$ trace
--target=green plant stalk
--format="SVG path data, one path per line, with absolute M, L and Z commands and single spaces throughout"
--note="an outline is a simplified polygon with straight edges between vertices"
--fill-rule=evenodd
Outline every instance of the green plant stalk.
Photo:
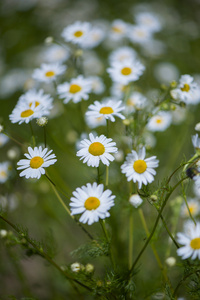
M 31 132 L 32 138 L 33 147 L 35 147 L 36 143 L 34 134 L 32 125 L 31 120 L 29 123 Z
M 0 214 L 0 218 L 9 225 L 17 232 L 20 237 L 25 239 L 40 255 L 42 257 L 46 260 L 52 265 L 61 273 L 63 274 L 65 278 L 69 280 L 74 289 L 80 294 L 80 293 L 74 283 L 75 282 L 81 286 L 87 289 L 87 290 L 91 290 L 91 288 L 86 285 L 82 283 L 78 280 L 73 278 L 60 267 L 55 261 L 51 259 L 51 257 L 42 250 L 44 249 L 39 248 L 29 237 L 20 232 L 20 230 L 12 223 L 8 220 L 2 216 Z
M 133 221 L 133 215 L 132 211 L 131 211 L 129 219 L 129 268 L 130 270 L 133 263 L 133 234 L 134 230 L 132 229 L 134 229 L 133 224 L 134 226 Z
M 160 219 L 165 206 L 169 198 L 173 192 L 181 183 L 182 182 L 188 178 L 189 177 L 185 177 L 180 180 L 179 181 L 172 189 L 167 195 L 163 203 L 159 213 L 156 219 L 155 223 L 151 232 L 146 242 L 139 253 L 134 262 L 130 270 L 129 275 L 130 276 L 131 276 L 135 267 L 143 253 L 150 242 L 152 238 L 157 227 L 158 223 Z
M 44 145 L 45 149 L 47 145 L 46 136 L 46 127 L 45 129 L 46 126 L 43 127 L 44 137 Z
M 190 210 L 188 204 L 185 193 L 183 188 L 183 184 L 182 186 L 183 194 L 184 201 L 188 211 L 190 217 L 195 225 L 196 225 L 196 222 L 192 215 Z
M 109 179 L 109 166 L 106 166 L 106 176 L 105 187 L 107 188 L 108 187 Z
M 105 220 L 101 220 L 100 218 L 100 223 L 102 228 L 107 241 L 109 245 L 110 245 L 110 241 L 107 230 L 105 224 Z M 110 246 L 110 258 L 114 269 L 115 269 L 116 265 L 115 267 L 115 263 L 113 255 L 111 248 Z

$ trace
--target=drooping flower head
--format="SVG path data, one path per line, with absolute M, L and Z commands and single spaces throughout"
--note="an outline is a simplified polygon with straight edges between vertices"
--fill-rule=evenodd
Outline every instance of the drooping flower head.
M 107 138 L 103 135 L 94 137 L 94 136 L 91 132 L 89 135 L 89 139 L 85 139 L 79 143 L 81 148 L 76 155 L 80 157 L 81 161 L 83 158 L 83 163 L 87 163 L 88 166 L 97 167 L 99 166 L 100 161 L 107 166 L 111 163 L 109 162 L 114 160 L 114 157 L 109 153 L 116 153 L 118 150 L 114 141 L 113 143 L 111 138 Z
M 33 148 L 29 147 L 28 146 L 28 151 L 29 153 L 24 154 L 27 159 L 24 159 L 20 160 L 17 164 L 19 167 L 18 166 L 17 170 L 23 170 L 19 175 L 20 177 L 24 176 L 27 178 L 35 178 L 40 179 L 41 175 L 45 174 L 45 170 L 44 168 L 48 167 L 53 164 L 57 161 L 55 154 L 51 154 L 53 150 L 48 151 L 48 148 L 42 149 L 42 147 L 41 146 Z
M 103 184 L 97 185 L 97 183 L 91 184 L 89 183 L 85 186 L 80 187 L 82 188 L 77 188 L 73 193 L 73 197 L 71 197 L 70 208 L 71 206 L 71 214 L 74 215 L 78 214 L 82 214 L 79 221 L 83 223 L 88 223 L 89 226 L 94 223 L 99 221 L 99 219 L 104 219 L 110 216 L 110 214 L 108 211 L 114 204 L 114 199 L 115 197 L 109 189 L 103 191 L 104 187 Z
M 157 167 L 159 162 L 156 158 L 156 156 L 153 156 L 145 159 L 146 152 L 145 147 L 141 148 L 138 153 L 136 151 L 132 150 L 132 152 L 127 155 L 126 160 L 122 166 L 121 167 L 122 173 L 126 175 L 128 181 L 134 180 L 132 181 L 136 183 L 138 183 L 138 188 L 141 189 L 143 183 L 145 185 L 154 181 L 154 176 L 156 175 L 156 171 L 153 169 Z

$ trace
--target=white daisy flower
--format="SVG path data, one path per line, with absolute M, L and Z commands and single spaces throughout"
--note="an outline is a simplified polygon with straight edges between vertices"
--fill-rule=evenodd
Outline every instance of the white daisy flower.
M 81 75 L 80 75 L 76 78 L 71 79 L 70 83 L 66 82 L 57 86 L 58 93 L 60 97 L 60 98 L 64 98 L 64 103 L 68 103 L 71 99 L 74 103 L 77 103 L 81 101 L 82 99 L 84 100 L 88 100 L 89 96 L 88 94 L 90 93 L 92 88 L 92 84 L 90 80 L 86 78 L 85 78 Z
M 95 116 L 91 116 L 85 115 L 85 121 L 88 127 L 92 129 L 100 126 L 106 126 L 106 119 L 103 117 L 105 116 L 103 116 L 96 118 Z
M 0 164 L 0 183 L 2 183 L 2 184 L 6 182 L 8 179 L 10 174 L 11 168 L 11 164 L 8 162 L 3 162 L 1 163 Z
M 147 30 L 147 28 L 143 26 L 139 25 L 129 25 L 127 31 L 127 36 L 132 43 L 135 43 L 143 45 L 148 43 L 152 38 L 152 34 L 151 31 Z
M 111 52 L 110 57 L 109 55 L 109 60 L 110 64 L 115 63 L 117 61 L 121 62 L 125 60 L 132 60 L 136 59 L 137 55 L 136 51 L 132 48 L 127 46 L 123 46 Z
M 127 155 L 126 160 L 122 166 L 121 167 L 122 173 L 126 175 L 128 181 L 138 182 L 138 188 L 141 189 L 143 183 L 145 185 L 154 181 L 154 175 L 156 175 L 156 171 L 153 169 L 157 167 L 159 162 L 156 158 L 156 156 L 153 156 L 145 159 L 146 152 L 145 147 L 141 148 L 138 153 L 136 151 L 132 150 L 132 152 Z
M 18 105 L 14 108 L 12 112 L 9 116 L 9 120 L 10 119 L 12 123 L 17 123 L 21 124 L 25 122 L 26 124 L 30 122 L 32 119 L 36 118 L 40 118 L 43 114 L 44 111 L 42 107 L 41 109 L 41 106 L 35 106 L 34 102 L 30 107 L 28 104 L 23 104 Z
M 111 138 L 107 138 L 103 135 L 94 137 L 92 133 L 89 134 L 89 139 L 84 139 L 84 140 L 80 142 L 81 149 L 78 151 L 76 155 L 80 157 L 80 161 L 81 160 L 83 159 L 83 163 L 87 163 L 88 166 L 97 167 L 98 167 L 101 160 L 103 164 L 109 166 L 110 162 L 109 161 L 114 161 L 114 157 L 109 153 L 116 153 L 118 150 L 114 141 L 113 143 Z
M 192 143 L 195 149 L 200 150 L 200 139 L 198 135 L 198 134 L 194 135 L 192 137 Z
M 102 42 L 105 37 L 105 33 L 103 29 L 97 27 L 93 27 L 89 32 L 87 36 L 87 39 L 84 40 L 82 44 L 82 48 L 89 49 L 91 49 L 97 46 Z
M 84 22 L 76 21 L 75 23 L 70 25 L 65 28 L 64 29 L 61 35 L 64 39 L 66 42 L 70 42 L 74 44 L 78 44 L 81 47 L 83 45 L 89 34 L 91 29 L 91 24 L 88 22 Z
M 189 210 L 192 216 L 194 217 L 198 215 L 200 211 L 200 205 L 198 200 L 194 198 L 189 198 L 191 199 L 187 199 L 187 200 L 188 208 L 185 203 L 184 202 L 181 208 L 181 216 L 184 217 L 190 217 L 190 215 L 188 211 L 188 209 L 189 207 Z
M 173 99 L 182 101 L 186 103 L 187 104 L 196 104 L 200 101 L 199 92 L 199 88 L 196 82 L 194 82 L 194 80 L 192 76 L 185 74 L 187 75 L 182 75 L 179 81 L 177 88 L 173 89 L 172 89 L 170 93 Z
M 140 110 L 145 108 L 147 104 L 147 98 L 145 96 L 138 92 L 133 92 L 129 97 L 127 100 L 126 105 L 126 111 L 127 113 L 131 113 L 135 111 L 136 110 Z
M 159 111 L 157 114 L 150 118 L 147 124 L 147 129 L 154 132 L 157 131 L 165 131 L 171 124 L 172 120 L 172 116 L 170 112 L 164 111 Z
M 139 12 L 135 17 L 135 19 L 137 24 L 146 28 L 151 32 L 157 32 L 161 30 L 161 23 L 157 16 L 155 14 L 147 12 Z
M 100 94 L 104 92 L 105 88 L 105 86 L 102 79 L 98 76 L 90 76 L 89 75 L 88 80 L 90 80 L 92 87 L 92 92 L 96 94 Z
M 125 93 L 126 93 L 127 85 L 122 84 L 119 82 L 113 82 L 112 86 L 111 87 L 110 92 L 113 98 L 120 99 L 122 99 L 123 98 Z
M 58 63 L 54 63 L 50 64 L 42 64 L 40 68 L 35 69 L 31 77 L 37 81 L 44 82 L 48 83 L 53 81 L 56 80 L 57 76 L 62 75 L 66 70 L 66 66 L 62 65 Z
M 96 101 L 88 107 L 89 111 L 86 112 L 87 117 L 88 116 L 92 116 L 97 118 L 102 117 L 106 118 L 104 119 L 110 119 L 113 123 L 115 120 L 114 116 L 118 117 L 122 119 L 126 119 L 125 118 L 120 112 L 126 107 L 121 106 L 122 102 L 123 101 L 114 101 L 110 99 L 110 100 L 107 101 L 103 103 L 101 103 L 98 101 Z
M 38 92 L 34 89 L 31 90 L 27 91 L 26 93 L 21 96 L 20 96 L 19 100 L 17 104 L 19 106 L 23 105 L 27 105 L 30 107 L 34 107 L 34 108 L 38 107 L 38 108 L 43 110 L 43 115 L 48 115 L 53 106 L 52 104 L 53 100 L 50 95 L 46 94 L 44 94 L 44 92 L 41 88 Z
M 187 233 L 177 233 L 178 240 L 177 238 L 177 242 L 184 246 L 178 249 L 177 250 L 177 254 L 183 258 L 181 259 L 188 259 L 190 256 L 192 260 L 193 260 L 197 258 L 200 259 L 200 224 L 198 221 L 195 226 L 189 230 L 187 230 Z
M 65 46 L 61 46 L 56 44 L 54 44 L 45 49 L 43 53 L 42 52 L 43 61 L 44 61 L 48 63 L 59 63 L 61 64 L 67 60 L 70 56 L 70 50 L 69 48 Z
M 132 194 L 129 199 L 130 204 L 136 208 L 138 208 L 143 202 L 143 201 L 139 195 L 137 194 Z
M 1 133 L 0 134 L 0 147 L 3 147 L 9 140 L 9 139 L 5 134 Z
M 82 223 L 90 225 L 94 223 L 99 221 L 99 219 L 104 219 L 110 216 L 110 214 L 108 211 L 114 205 L 114 201 L 115 197 L 109 189 L 103 191 L 105 185 L 101 184 L 97 185 L 97 183 L 90 184 L 89 183 L 84 186 L 80 187 L 82 188 L 77 188 L 73 193 L 73 197 L 71 197 L 70 208 L 71 206 L 71 214 L 74 215 L 78 214 L 82 214 L 79 220 Z
M 130 82 L 132 82 L 138 80 L 139 78 L 143 73 L 143 72 L 145 69 L 144 65 L 141 64 L 140 61 L 136 60 L 125 60 L 121 62 L 116 62 L 112 64 L 110 68 L 107 69 L 107 71 L 114 82 L 119 82 L 122 84 L 126 85 Z
M 111 27 L 109 34 L 109 38 L 115 41 L 118 41 L 122 39 L 126 36 L 127 26 L 127 24 L 123 21 L 119 19 L 117 19 L 112 22 Z
M 25 176 L 25 178 L 35 178 L 39 179 L 43 173 L 44 174 L 45 174 L 45 170 L 44 168 L 48 167 L 53 164 L 57 161 L 55 154 L 51 154 L 53 150 L 48 151 L 48 148 L 44 148 L 43 151 L 41 146 L 33 148 L 29 147 L 28 148 L 28 154 L 24 154 L 27 159 L 23 159 L 21 160 L 16 164 L 19 166 L 16 170 L 20 170 L 24 169 L 19 175 L 20 177 Z

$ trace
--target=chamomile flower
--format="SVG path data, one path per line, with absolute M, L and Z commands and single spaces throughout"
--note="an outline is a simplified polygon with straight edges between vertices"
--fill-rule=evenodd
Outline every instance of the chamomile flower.
M 89 32 L 87 36 L 87 39 L 84 40 L 82 44 L 82 48 L 89 49 L 91 49 L 97 46 L 102 42 L 105 37 L 105 33 L 103 29 L 97 27 L 93 27 Z
M 17 105 L 9 116 L 9 120 L 10 119 L 12 123 L 17 123 L 21 124 L 25 122 L 26 124 L 29 123 L 32 119 L 36 118 L 40 118 L 43 114 L 43 108 L 42 110 L 40 106 L 35 106 L 34 102 L 30 107 L 28 104 L 23 104 Z
M 147 124 L 147 129 L 154 132 L 157 131 L 165 131 L 171 124 L 172 120 L 172 116 L 170 112 L 163 111 L 159 111 L 157 114 L 150 118 Z
M 199 151 L 200 149 L 200 139 L 198 135 L 198 134 L 194 135 L 192 137 L 192 143 L 195 149 Z
M 1 163 L 0 164 L 0 183 L 2 183 L 2 184 L 6 182 L 8 179 L 10 174 L 11 168 L 11 166 L 9 162 L 3 162 Z
M 110 90 L 112 97 L 117 99 L 121 99 L 124 97 L 124 93 L 125 94 L 128 87 L 127 85 L 122 84 L 119 82 L 113 82 L 113 83 Z
M 119 47 L 119 48 L 111 52 L 110 57 L 109 55 L 109 60 L 110 64 L 111 64 L 117 61 L 121 62 L 125 60 L 132 60 L 136 59 L 137 55 L 136 51 L 132 48 L 127 46 L 122 46 L 124 47 Z
M 139 25 L 129 25 L 127 31 L 127 36 L 132 43 L 134 44 L 134 43 L 143 45 L 148 43 L 152 38 L 152 34 L 151 31 L 147 30 L 147 28 L 143 26 Z
M 61 46 L 56 44 L 52 44 L 54 45 L 48 46 L 48 48 L 42 53 L 43 59 L 43 61 L 50 63 L 60 63 L 60 64 L 66 61 L 70 56 L 70 49 L 67 47 Z
M 197 89 L 199 91 L 197 83 L 195 82 L 192 76 L 185 74 L 187 75 L 182 75 L 179 81 L 177 88 L 171 90 L 171 95 L 175 100 L 179 100 L 184 102 L 187 104 L 194 104 L 198 103 L 200 99 L 199 94 L 198 97 L 196 93 Z
M 106 118 L 104 119 L 110 119 L 113 123 L 115 120 L 115 116 L 121 118 L 121 119 L 125 119 L 125 118 L 120 112 L 126 107 L 121 106 L 122 102 L 123 101 L 117 101 L 109 100 L 104 103 L 100 103 L 99 101 L 96 101 L 88 107 L 89 111 L 86 112 L 87 117 L 88 116 L 92 116 L 97 118 L 102 117 Z
M 75 23 L 70 25 L 65 28 L 64 29 L 61 35 L 64 39 L 67 42 L 71 42 L 71 43 L 79 45 L 80 47 L 83 45 L 89 34 L 91 29 L 91 24 L 88 22 L 84 22 L 76 21 Z
M 0 134 L 0 147 L 3 147 L 9 140 L 9 139 L 5 134 L 1 133 Z
M 84 139 L 84 140 L 80 142 L 81 149 L 76 154 L 80 159 L 81 161 L 83 158 L 83 163 L 87 163 L 88 166 L 97 167 L 98 167 L 101 160 L 103 164 L 109 166 L 110 162 L 114 160 L 114 157 L 109 153 L 116 153 L 118 150 L 115 142 L 113 142 L 111 138 L 107 138 L 103 135 L 94 137 L 92 133 L 89 134 L 89 139 Z
M 198 222 L 197 221 L 196 226 L 191 226 L 193 227 L 185 233 L 177 233 L 178 240 L 177 238 L 177 240 L 179 244 L 183 245 L 183 247 L 180 247 L 177 251 L 178 256 L 180 256 L 183 258 L 181 259 L 186 259 L 190 257 L 193 260 L 197 258 L 200 259 L 200 223 Z
M 141 13 L 137 13 L 137 16 L 136 14 L 135 19 L 137 24 L 146 28 L 151 32 L 156 32 L 161 30 L 161 23 L 157 16 L 155 14 L 147 12 L 139 12 Z
M 181 208 L 181 213 L 182 217 L 190 217 L 190 215 L 191 214 L 193 217 L 198 216 L 196 215 L 200 212 L 200 208 L 199 201 L 196 199 L 192 199 L 192 198 L 187 200 L 188 208 L 184 202 Z M 189 215 L 189 212 L 190 210 L 190 214 Z M 189 208 L 189 211 L 188 210 Z
M 138 153 L 136 151 L 132 150 L 132 152 L 127 155 L 126 160 L 122 166 L 121 167 L 122 173 L 126 175 L 128 181 L 138 182 L 138 188 L 141 189 L 143 183 L 145 185 L 154 181 L 154 176 L 156 175 L 156 171 L 153 169 L 157 167 L 159 162 L 156 158 L 156 156 L 153 156 L 145 159 L 146 152 L 145 147 L 141 148 Z
M 105 88 L 105 86 L 102 79 L 98 76 L 90 76 L 89 75 L 88 80 L 90 80 L 92 88 L 92 92 L 95 94 L 100 94 L 104 92 Z
M 147 98 L 140 93 L 138 92 L 133 92 L 128 98 L 126 104 L 126 109 L 127 113 L 131 113 L 135 111 L 135 110 L 139 110 L 144 109 L 147 104 Z
M 43 115 L 48 115 L 53 106 L 52 104 L 53 100 L 50 95 L 46 94 L 43 93 L 45 92 L 41 89 L 38 91 L 34 90 L 36 89 L 32 89 L 28 91 L 20 97 L 17 105 L 19 106 L 27 104 L 25 105 L 27 105 L 34 108 L 38 107 L 38 108 L 43 110 Z
M 106 126 L 106 119 L 103 117 L 105 116 L 103 116 L 96 118 L 95 116 L 91 116 L 85 115 L 85 119 L 86 123 L 88 126 L 88 127 L 92 129 L 100 126 Z
M 82 223 L 90 225 L 94 223 L 99 221 L 99 219 L 104 219 L 110 216 L 110 213 L 108 212 L 113 205 L 114 207 L 114 201 L 115 197 L 109 189 L 105 190 L 103 184 L 99 184 L 95 183 L 91 184 L 89 183 L 84 186 L 80 187 L 82 188 L 77 188 L 73 193 L 73 197 L 71 197 L 70 207 L 71 211 L 71 215 L 82 214 L 79 220 Z
M 32 76 L 36 81 L 44 82 L 48 83 L 53 81 L 56 80 L 57 76 L 62 75 L 66 70 L 66 66 L 62 65 L 58 63 L 54 63 L 50 64 L 42 64 L 40 68 L 35 69 Z
M 19 175 L 20 177 L 25 176 L 25 178 L 35 178 L 40 179 L 41 175 L 45 174 L 45 170 L 44 168 L 48 167 L 53 164 L 57 161 L 55 154 L 51 154 L 53 150 L 48 151 L 48 148 L 44 148 L 43 150 L 41 146 L 33 148 L 29 147 L 28 146 L 28 151 L 29 153 L 24 154 L 27 159 L 24 159 L 20 160 L 17 164 L 19 167 L 18 166 L 17 170 L 23 170 Z
M 127 24 L 123 21 L 119 19 L 117 19 L 112 22 L 111 27 L 109 34 L 109 38 L 115 41 L 119 41 L 125 37 L 126 35 L 127 28 Z
M 142 75 L 145 68 L 143 64 L 138 60 L 125 60 L 121 62 L 117 62 L 117 61 L 111 65 L 111 67 L 107 69 L 107 71 L 114 82 L 119 82 L 122 84 L 126 85 L 130 82 L 132 82 L 138 80 L 141 75 Z
M 60 98 L 64 98 L 64 103 L 68 103 L 71 99 L 74 103 L 77 103 L 81 101 L 82 99 L 84 100 L 88 100 L 89 96 L 88 94 L 91 92 L 92 86 L 91 82 L 89 79 L 85 78 L 81 75 L 80 74 L 77 78 L 73 78 L 68 84 L 68 82 L 58 85 L 57 89 L 59 94 Z

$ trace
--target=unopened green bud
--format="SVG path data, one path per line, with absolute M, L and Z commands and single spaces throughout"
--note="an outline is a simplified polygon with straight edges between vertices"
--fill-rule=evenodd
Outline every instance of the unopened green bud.
M 172 88 L 176 88 L 177 84 L 177 82 L 176 81 L 172 81 L 170 85 Z
M 156 202 L 158 199 L 159 198 L 155 195 L 151 195 L 150 198 L 152 201 Z

